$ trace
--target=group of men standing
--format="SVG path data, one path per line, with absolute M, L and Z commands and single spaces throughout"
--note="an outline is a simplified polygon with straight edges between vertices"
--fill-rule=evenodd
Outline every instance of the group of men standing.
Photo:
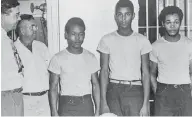
M 169 6 L 164 8 L 161 12 L 159 19 L 164 30 L 163 36 L 155 41 L 152 45 L 146 37 L 132 30 L 131 24 L 135 16 L 134 11 L 134 7 L 131 1 L 127 0 L 119 0 L 116 5 L 114 17 L 118 27 L 117 30 L 102 37 L 98 45 L 97 50 L 100 54 L 100 67 L 94 54 L 82 47 L 84 40 L 86 27 L 82 18 L 74 17 L 69 19 L 65 26 L 65 38 L 68 44 L 67 48 L 57 53 L 51 58 L 48 48 L 42 43 L 35 40 L 38 28 L 32 15 L 20 15 L 19 8 L 19 3 L 15 0 L 1 0 L 1 27 L 2 59 L 2 67 L 1 108 L 2 116 L 19 115 L 24 115 L 33 116 L 37 115 L 46 116 L 98 116 L 104 113 L 113 113 L 119 116 L 150 116 L 150 110 L 149 98 L 150 94 L 150 83 L 155 94 L 155 110 L 154 114 L 160 116 L 192 116 L 192 40 L 179 34 L 180 27 L 183 17 L 183 12 L 177 6 Z M 18 37 L 16 41 L 11 39 L 7 36 L 7 32 L 16 29 Z

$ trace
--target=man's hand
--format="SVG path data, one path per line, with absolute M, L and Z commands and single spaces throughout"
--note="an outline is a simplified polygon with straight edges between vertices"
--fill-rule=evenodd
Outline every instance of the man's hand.
M 107 104 L 101 103 L 101 107 L 100 110 L 101 110 L 100 114 L 106 113 L 110 113 L 110 110 Z
M 59 116 L 58 112 L 53 112 L 52 111 L 51 116 Z
M 96 111 L 95 114 L 95 116 L 99 116 L 99 111 Z
M 144 104 L 140 111 L 140 116 L 150 116 L 150 103 L 149 102 L 146 104 Z

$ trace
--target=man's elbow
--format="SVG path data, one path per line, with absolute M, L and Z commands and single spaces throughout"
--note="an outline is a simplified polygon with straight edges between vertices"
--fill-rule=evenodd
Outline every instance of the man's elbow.
M 146 72 L 142 73 L 142 80 L 145 81 L 149 81 L 150 79 L 150 73 L 149 72 Z

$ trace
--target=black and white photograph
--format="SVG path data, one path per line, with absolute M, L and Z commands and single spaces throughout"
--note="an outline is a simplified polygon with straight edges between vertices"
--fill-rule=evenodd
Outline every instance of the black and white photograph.
M 1 0 L 1 86 L 1 116 L 94 116 L 101 117 L 136 116 L 140 117 L 153 116 L 192 116 L 192 13 L 192 0 Z

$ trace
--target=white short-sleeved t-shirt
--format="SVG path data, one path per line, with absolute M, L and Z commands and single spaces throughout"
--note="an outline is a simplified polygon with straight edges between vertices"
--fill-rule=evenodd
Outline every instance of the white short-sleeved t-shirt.
M 158 64 L 158 76 L 157 81 L 162 83 L 171 84 L 188 84 L 192 81 L 190 81 L 189 68 L 189 62 L 192 58 L 192 40 L 188 39 L 187 37 L 181 36 L 180 40 L 176 42 L 169 42 L 167 41 L 162 37 L 158 40 L 153 43 L 152 45 L 153 49 L 151 53 L 150 54 L 150 60 Z
M 110 55 L 109 59 L 109 63 L 110 73 L 109 77 L 113 79 L 122 80 L 140 80 L 141 78 L 141 55 L 148 53 L 152 50 L 151 44 L 150 43 L 148 39 L 144 36 L 138 33 L 134 32 L 129 36 L 122 36 L 117 33 L 117 31 L 111 33 L 106 35 L 101 39 L 97 48 L 98 51 Z
M 59 74 L 60 76 L 61 91 L 61 95 L 80 96 L 86 95 L 87 94 L 91 94 L 91 74 L 92 74 L 96 72 L 100 69 L 98 62 L 94 54 L 85 49 L 82 50 L 84 51 L 80 54 L 73 54 L 67 51 L 69 50 L 66 49 L 58 53 L 54 56 L 50 62 L 48 69 L 50 71 L 56 74 Z

